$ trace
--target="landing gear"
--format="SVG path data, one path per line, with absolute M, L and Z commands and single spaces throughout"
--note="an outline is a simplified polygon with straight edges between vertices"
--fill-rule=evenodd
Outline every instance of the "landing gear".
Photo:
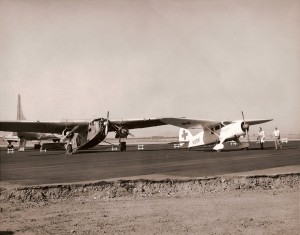
M 68 144 L 66 148 L 66 154 L 68 155 L 72 155 L 73 153 L 72 144 Z
M 14 151 L 14 147 L 11 143 L 10 141 L 7 147 L 7 153 L 13 153 Z
M 34 149 L 40 149 L 41 148 L 41 144 L 40 143 L 38 144 L 34 144 Z
M 126 151 L 126 142 L 121 142 L 120 140 L 119 144 L 120 148 L 120 151 Z
M 20 138 L 19 145 L 19 151 L 24 151 L 26 146 L 26 139 L 22 138 Z

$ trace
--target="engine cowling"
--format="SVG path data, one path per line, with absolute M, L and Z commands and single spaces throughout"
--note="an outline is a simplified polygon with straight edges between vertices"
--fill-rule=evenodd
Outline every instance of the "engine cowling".
M 117 131 L 116 129 L 116 134 L 115 138 L 127 138 L 128 134 L 129 134 L 129 130 L 127 128 L 121 127 L 120 128 L 119 127 Z
M 241 128 L 244 132 L 249 131 L 249 124 L 248 124 L 244 122 L 241 123 Z

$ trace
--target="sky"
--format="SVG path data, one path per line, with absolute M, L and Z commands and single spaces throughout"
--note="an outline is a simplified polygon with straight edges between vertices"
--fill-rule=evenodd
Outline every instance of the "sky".
M 21 93 L 23 111 L 28 120 L 90 119 L 105 116 L 109 109 L 111 119 L 124 119 L 154 117 L 184 117 L 217 120 L 236 120 L 242 118 L 240 111 L 244 111 L 246 119 L 275 119 L 264 125 L 265 131 L 271 133 L 276 125 L 284 133 L 300 133 L 300 5 L 299 0 L 266 0 L 262 1 L 234 0 L 161 0 L 148 1 L 130 0 L 53 0 L 49 1 L 31 0 L 0 0 L 0 120 L 16 120 L 17 95 Z M 131 131 L 138 136 L 157 135 L 177 135 L 178 127 L 156 127 L 154 128 Z M 254 133 L 258 131 L 258 125 L 249 129 Z

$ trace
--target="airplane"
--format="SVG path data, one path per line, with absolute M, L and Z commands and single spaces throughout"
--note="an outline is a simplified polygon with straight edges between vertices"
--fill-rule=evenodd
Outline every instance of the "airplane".
M 26 146 L 26 141 L 33 141 L 35 140 L 39 141 L 39 144 L 35 144 L 35 148 L 40 148 L 42 144 L 40 144 L 42 140 L 52 140 L 55 144 L 55 142 L 59 142 L 61 138 L 61 136 L 56 134 L 48 133 L 28 132 L 18 131 L 6 136 L 2 136 L 1 139 L 8 142 L 9 146 L 10 145 L 14 142 L 19 142 L 19 151 L 24 151 Z M 21 99 L 20 93 L 19 95 L 18 93 L 17 112 L 17 120 L 19 121 L 26 120 L 22 110 Z
M 72 154 L 79 150 L 89 149 L 97 145 L 104 140 L 109 132 L 115 132 L 115 138 L 119 138 L 120 148 L 121 151 L 126 150 L 126 142 L 121 141 L 122 138 L 127 138 L 128 135 L 132 135 L 129 131 L 130 129 L 143 128 L 165 125 L 167 123 L 162 122 L 160 118 L 152 118 L 120 120 L 109 120 L 109 111 L 106 118 L 98 118 L 89 120 L 55 121 L 32 121 L 24 120 L 25 118 L 22 111 L 20 101 L 20 95 L 18 98 L 19 102 L 18 109 L 18 121 L 0 121 L 0 131 L 17 132 L 20 138 L 26 139 L 25 138 L 31 139 L 32 134 L 36 139 L 40 134 L 39 139 L 43 136 L 39 133 L 53 133 L 61 135 L 60 142 L 66 142 L 66 154 Z
M 213 150 L 220 151 L 224 150 L 224 142 L 230 141 L 234 141 L 239 145 L 240 149 L 249 149 L 250 140 L 248 132 L 250 126 L 272 121 L 274 119 L 265 119 L 249 120 L 245 120 L 243 112 L 242 113 L 243 120 L 229 121 L 222 121 L 200 120 L 196 119 L 176 118 L 163 118 L 162 121 L 169 124 L 180 127 L 179 134 L 179 140 L 180 144 L 184 144 L 188 146 L 188 149 L 199 146 L 202 146 L 214 144 Z M 242 143 L 239 138 L 244 136 L 247 135 L 248 143 Z M 200 130 L 198 134 L 194 135 L 187 129 L 198 129 Z
M 10 146 L 12 143 L 16 143 L 20 141 L 19 137 L 15 135 L 13 135 L 13 133 L 8 134 L 10 135 L 1 136 L 0 139 L 3 141 L 9 142 L 8 143 Z
M 233 140 L 240 144 L 241 148 L 248 148 L 250 143 L 248 132 L 250 126 L 274 120 L 272 119 L 251 120 L 245 121 L 243 112 L 242 111 L 243 120 L 221 122 L 217 121 L 202 120 L 182 118 L 159 118 L 139 119 L 117 120 L 109 120 L 109 112 L 107 112 L 107 117 L 81 121 L 29 121 L 25 120 L 9 121 L 0 121 L 0 131 L 19 132 L 23 133 L 30 132 L 51 133 L 62 134 L 61 142 L 66 141 L 66 153 L 71 154 L 78 150 L 88 149 L 94 147 L 104 140 L 109 132 L 115 132 L 115 138 L 119 138 L 120 148 L 121 151 L 126 150 L 126 142 L 122 142 L 120 138 L 127 138 L 128 135 L 132 135 L 129 131 L 130 129 L 143 128 L 166 125 L 168 124 L 181 127 L 179 138 L 180 141 L 188 143 L 188 148 L 204 145 L 216 143 L 214 150 L 221 151 L 224 147 L 223 142 Z M 248 144 L 239 142 L 239 137 L 248 135 Z M 197 129 L 202 128 L 200 132 L 194 136 L 186 129 Z M 24 117 L 20 106 L 18 113 L 18 117 Z

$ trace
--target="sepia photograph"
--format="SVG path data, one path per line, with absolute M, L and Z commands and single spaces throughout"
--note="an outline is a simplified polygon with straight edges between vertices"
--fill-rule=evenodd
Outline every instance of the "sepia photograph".
M 299 234 L 300 228 L 300 52 L 300 0 L 37 0 L 0 0 L 0 235 L 83 234 Z

